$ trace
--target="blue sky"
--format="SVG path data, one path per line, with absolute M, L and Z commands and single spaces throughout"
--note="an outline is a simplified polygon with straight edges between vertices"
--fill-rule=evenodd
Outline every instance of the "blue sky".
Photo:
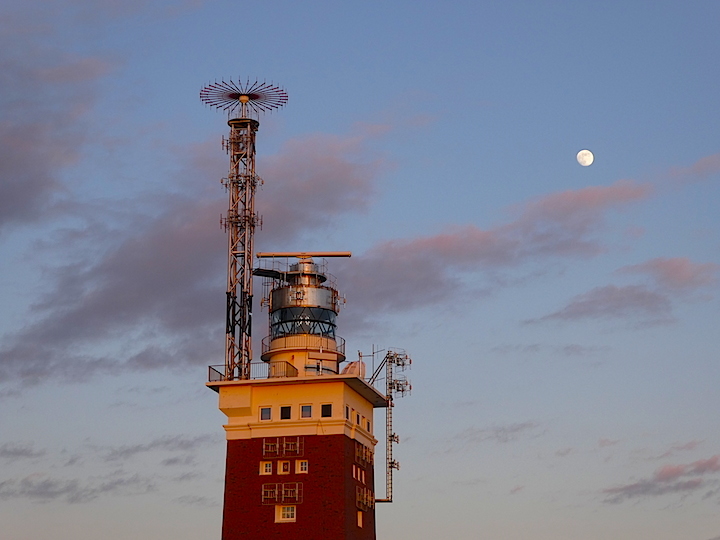
M 720 156 L 717 57 L 718 2 L 377 2 L 71 1 L 7 1 L 0 10 L 0 506 L 3 539 L 184 539 L 220 536 L 225 443 L 215 394 L 204 387 L 207 364 L 222 364 L 226 241 L 218 223 L 227 203 L 219 181 L 228 167 L 219 142 L 227 130 L 223 115 L 203 106 L 197 97 L 202 86 L 221 78 L 272 80 L 291 96 L 286 108 L 260 118 L 257 171 L 266 181 L 256 200 L 264 225 L 257 235 L 257 250 L 352 250 L 353 258 L 330 262 L 348 302 L 338 321 L 350 352 L 401 346 L 413 356 L 413 393 L 397 407 L 396 428 L 403 442 L 397 447 L 396 503 L 378 507 L 378 538 L 432 538 L 718 540 L 720 494 L 718 318 Z M 595 164 L 581 168 L 574 156 L 583 147 L 595 152 Z

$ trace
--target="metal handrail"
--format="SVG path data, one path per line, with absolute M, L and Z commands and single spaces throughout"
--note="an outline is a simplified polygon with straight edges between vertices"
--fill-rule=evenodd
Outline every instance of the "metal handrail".
M 274 338 L 270 336 L 265 337 L 262 341 L 262 348 L 261 353 L 264 355 L 272 350 L 288 348 L 307 349 L 317 349 L 320 342 L 326 344 L 323 348 L 330 352 L 336 352 L 345 357 L 345 341 L 341 336 L 330 337 L 312 334 L 298 334 L 296 335 L 289 335 Z M 275 340 L 277 342 L 275 347 L 271 346 Z
M 249 364 L 249 379 L 254 380 L 284 377 L 298 377 L 298 371 L 291 363 L 281 361 L 275 362 L 253 362 Z M 225 370 L 225 365 L 211 365 L 209 368 L 208 382 L 217 382 L 229 380 L 237 380 L 239 377 L 226 377 L 224 372 Z

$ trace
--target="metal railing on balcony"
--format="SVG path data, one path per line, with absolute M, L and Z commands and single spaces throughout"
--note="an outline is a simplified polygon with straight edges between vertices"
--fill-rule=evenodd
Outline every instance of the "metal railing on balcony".
M 344 359 L 345 355 L 345 340 L 339 336 L 332 338 L 311 334 L 299 334 L 295 335 L 287 335 L 283 337 L 273 338 L 269 335 L 262 340 L 262 347 L 261 354 L 265 355 L 271 351 L 286 349 L 304 349 L 308 350 L 319 349 L 340 354 Z
M 279 361 L 277 362 L 256 362 L 250 363 L 250 379 L 253 380 L 286 377 L 298 377 L 298 370 L 287 362 Z M 208 382 L 218 382 L 228 380 L 234 380 L 238 378 L 229 378 L 225 376 L 225 365 L 211 365 L 209 368 Z

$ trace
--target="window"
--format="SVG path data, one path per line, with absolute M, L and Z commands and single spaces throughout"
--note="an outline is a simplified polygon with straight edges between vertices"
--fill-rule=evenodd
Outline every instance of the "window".
M 280 419 L 283 420 L 287 420 L 291 419 L 291 406 L 283 406 L 281 407 L 280 408 Z
M 371 432 L 371 423 L 368 419 L 368 421 L 366 421 L 366 428 L 368 432 Z
M 312 416 L 312 406 L 310 405 L 302 405 L 301 408 L 301 418 L 311 418 Z
M 349 406 L 345 406 L 345 417 L 348 421 L 350 418 L 350 410 Z
M 275 522 L 296 522 L 296 506 L 287 506 L 279 505 L 274 508 L 276 509 L 275 516 Z
M 360 424 L 360 414 L 357 414 L 356 412 L 355 418 L 355 422 L 356 424 Z
M 271 414 L 271 410 L 273 410 L 269 407 L 261 407 L 260 410 L 260 420 L 262 421 L 266 421 L 271 420 L 272 415 Z
M 321 407 L 321 416 L 324 418 L 332 417 L 332 404 L 322 404 Z
M 272 474 L 272 469 L 273 469 L 271 461 L 261 461 L 260 464 L 260 469 L 259 474 L 262 475 L 268 475 Z
M 290 462 L 288 461 L 279 461 L 278 463 L 278 467 L 277 474 L 289 474 L 290 472 Z
M 360 510 L 358 510 L 357 513 L 357 526 L 361 528 L 363 527 L 363 512 Z
M 296 463 L 296 468 L 295 472 L 299 474 L 304 474 L 308 473 L 309 467 L 308 461 L 306 460 L 296 460 L 295 465 Z

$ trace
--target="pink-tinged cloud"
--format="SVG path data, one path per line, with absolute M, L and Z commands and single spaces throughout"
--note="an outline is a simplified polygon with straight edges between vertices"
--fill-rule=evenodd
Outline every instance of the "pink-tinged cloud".
M 670 174 L 674 178 L 685 181 L 701 181 L 720 173 L 720 153 L 704 156 L 688 167 L 679 167 L 671 169 Z
M 670 301 L 666 296 L 641 286 L 630 286 L 620 287 L 611 285 L 594 288 L 586 293 L 578 295 L 571 299 L 567 305 L 557 311 L 541 317 L 524 321 L 528 323 L 535 323 L 551 321 L 576 321 L 590 319 L 627 319 L 635 321 L 638 326 L 648 326 L 669 323 L 673 321 Z
M 675 258 L 655 258 L 639 264 L 626 266 L 618 270 L 619 273 L 632 274 L 645 274 L 650 276 L 662 287 L 678 290 L 691 290 L 716 284 L 718 271 L 720 271 L 720 265 L 712 263 L 696 263 L 683 257 Z
M 605 489 L 603 493 L 607 495 L 606 502 L 617 503 L 627 499 L 645 496 L 655 496 L 670 493 L 687 492 L 694 491 L 704 486 L 703 478 L 692 478 L 686 481 L 681 478 L 705 476 L 720 472 L 720 455 L 716 455 L 706 459 L 698 460 L 688 464 L 666 465 L 657 469 L 651 478 L 642 480 L 628 484 Z
M 613 446 L 620 442 L 620 440 L 614 440 L 605 438 L 601 438 L 598 442 L 598 446 L 601 447 L 606 447 Z
M 457 277 L 458 272 L 492 273 L 501 268 L 515 268 L 529 261 L 544 261 L 560 257 L 576 258 L 595 256 L 605 248 L 595 237 L 608 213 L 644 199 L 652 192 L 650 186 L 629 181 L 619 181 L 609 186 L 596 186 L 547 195 L 515 208 L 516 220 L 487 230 L 472 225 L 458 226 L 433 236 L 385 241 L 349 261 L 338 262 L 336 266 L 350 302 L 349 310 L 393 312 L 436 303 L 452 298 L 463 289 Z
M 672 456 L 675 452 L 682 451 L 690 451 L 696 449 L 703 441 L 693 440 L 683 444 L 675 445 L 665 452 L 658 456 L 651 459 L 664 459 Z
M 256 207 L 262 217 L 263 227 L 257 238 L 258 244 L 287 243 L 307 231 L 332 225 L 348 213 L 366 212 L 375 193 L 375 185 L 378 175 L 390 166 L 381 157 L 367 162 L 366 145 L 371 138 L 382 134 L 384 130 L 373 130 L 367 127 L 364 134 L 346 137 L 318 134 L 290 140 L 283 147 L 278 154 L 261 158 L 258 167 L 266 181 L 256 196 Z

